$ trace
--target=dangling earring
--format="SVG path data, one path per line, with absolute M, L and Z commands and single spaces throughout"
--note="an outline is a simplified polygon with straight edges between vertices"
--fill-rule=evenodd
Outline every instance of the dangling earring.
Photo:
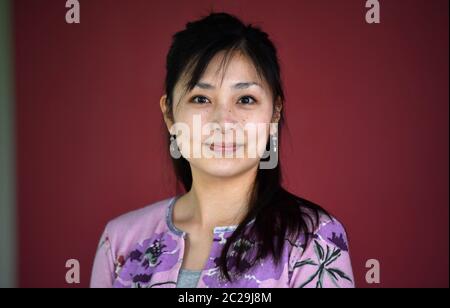
M 259 168 L 262 169 L 274 169 L 278 164 L 278 152 L 279 154 L 278 147 L 278 140 L 277 133 L 270 135 L 269 145 L 270 147 L 269 151 L 265 151 L 265 152 L 262 158 L 267 158 L 268 155 L 270 160 L 266 161 L 260 160 Z
M 269 137 L 269 150 L 266 148 L 261 158 L 264 159 L 269 158 L 272 152 L 277 152 L 277 136 L 274 134 L 270 134 Z
M 181 153 L 177 144 L 176 140 L 175 135 L 171 135 L 170 140 L 170 153 L 173 159 L 178 159 L 181 157 Z
M 276 152 L 277 150 L 277 137 L 276 135 L 272 135 L 273 151 Z

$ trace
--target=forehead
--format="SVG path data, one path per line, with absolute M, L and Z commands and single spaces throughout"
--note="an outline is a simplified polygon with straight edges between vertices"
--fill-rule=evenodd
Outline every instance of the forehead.
M 257 73 L 257 71 L 252 61 L 246 56 L 240 52 L 235 52 L 227 56 L 222 52 L 213 57 L 211 61 L 208 65 L 201 79 L 203 81 L 219 86 L 233 82 L 255 82 L 262 83 Z
M 268 85 L 264 79 L 258 75 L 256 68 L 250 58 L 239 51 L 236 51 L 226 56 L 225 52 L 220 52 L 213 57 L 207 66 L 202 76 L 199 81 L 199 83 L 205 83 L 214 86 L 214 88 L 227 88 L 238 83 L 251 83 L 253 82 L 261 85 L 261 87 L 257 87 L 261 91 L 265 93 L 269 93 Z M 185 88 L 188 80 L 188 76 L 186 72 L 176 85 L 176 91 Z

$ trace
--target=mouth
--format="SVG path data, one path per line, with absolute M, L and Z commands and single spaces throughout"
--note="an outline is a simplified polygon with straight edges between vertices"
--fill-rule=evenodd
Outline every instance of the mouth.
M 234 143 L 214 143 L 210 144 L 207 144 L 207 145 L 211 151 L 218 152 L 235 152 L 238 148 L 242 146 L 242 145 Z

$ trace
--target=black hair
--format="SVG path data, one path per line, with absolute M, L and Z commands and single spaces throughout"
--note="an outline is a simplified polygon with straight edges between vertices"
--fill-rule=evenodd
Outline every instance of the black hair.
M 270 255 L 277 265 L 280 260 L 286 240 L 291 241 L 303 234 L 307 243 L 319 222 L 320 215 L 325 214 L 331 217 L 326 210 L 314 203 L 291 193 L 282 187 L 281 167 L 280 160 L 274 169 L 258 169 L 256 177 L 248 198 L 248 211 L 246 215 L 225 243 L 220 257 L 216 261 L 223 277 L 230 281 L 234 275 L 238 277 L 259 261 Z M 235 51 L 239 51 L 251 60 L 259 76 L 264 78 L 271 89 L 274 106 L 279 103 L 284 104 L 285 98 L 282 85 L 279 62 L 276 48 L 269 36 L 258 27 L 251 24 L 246 25 L 234 15 L 221 12 L 212 12 L 207 16 L 192 22 L 188 22 L 185 29 L 174 34 L 171 46 L 167 55 L 166 64 L 167 75 L 165 80 L 166 104 L 167 116 L 173 120 L 173 94 L 175 86 L 182 76 L 188 76 L 188 80 L 185 84 L 185 91 L 190 92 L 202 76 L 212 58 L 220 52 L 225 52 L 225 61 Z M 192 187 L 192 175 L 189 162 L 182 157 L 172 160 L 177 178 L 187 192 Z M 256 243 L 256 252 L 251 259 L 245 258 L 245 241 Z M 282 108 L 278 126 L 278 142 L 280 147 L 282 129 L 284 121 L 284 108 Z M 229 254 L 230 247 L 233 251 L 234 255 Z

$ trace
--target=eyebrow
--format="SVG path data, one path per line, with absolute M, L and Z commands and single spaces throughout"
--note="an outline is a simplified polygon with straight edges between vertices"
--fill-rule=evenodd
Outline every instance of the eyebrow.
M 255 82 L 238 82 L 231 86 L 231 88 L 236 89 L 244 89 L 248 88 L 252 86 L 258 86 L 262 88 L 262 87 L 259 83 Z M 194 86 L 196 87 L 209 90 L 211 89 L 215 89 L 216 88 L 212 85 L 204 82 L 199 82 Z

